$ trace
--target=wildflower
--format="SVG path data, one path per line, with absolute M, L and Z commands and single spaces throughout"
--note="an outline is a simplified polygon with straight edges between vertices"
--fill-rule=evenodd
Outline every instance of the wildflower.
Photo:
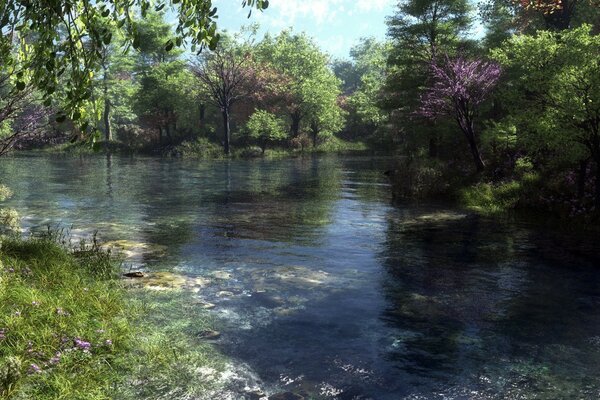
M 86 352 L 91 348 L 91 344 L 89 342 L 82 340 L 78 338 L 75 338 L 74 341 L 76 348 L 77 348 Z
M 56 313 L 59 315 L 64 316 L 68 316 L 71 314 L 60 307 L 59 306 L 56 310 Z
M 36 306 L 36 307 L 40 305 L 41 304 L 37 301 L 33 301 L 31 304 L 34 306 Z
M 15 311 L 14 315 L 18 317 L 21 316 L 21 312 L 19 311 Z
M 106 339 L 104 343 L 105 343 L 106 346 L 111 346 L 113 343 L 111 339 Z
M 98 329 L 97 331 L 96 329 L 96 333 L 102 333 L 106 332 L 102 329 Z
M 28 371 L 29 374 L 40 373 L 41 373 L 42 370 L 41 369 L 37 364 L 33 363 L 29 365 L 31 366 L 30 367 Z
M 50 359 L 49 362 L 51 365 L 55 365 L 59 363 L 62 355 L 61 352 L 56 352 L 55 356 Z
M 2 340 L 6 338 L 6 328 L 0 328 L 0 340 Z

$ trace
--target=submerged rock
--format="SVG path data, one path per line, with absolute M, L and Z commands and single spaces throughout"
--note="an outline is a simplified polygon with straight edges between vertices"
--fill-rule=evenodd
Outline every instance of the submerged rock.
M 230 273 L 226 271 L 213 271 L 210 275 L 211 277 L 222 280 L 227 280 L 231 279 L 232 276 L 231 273 Z
M 192 303 L 195 305 L 199 305 L 198 306 L 204 309 L 212 309 L 216 307 L 216 305 L 212 303 L 201 300 L 196 300 Z
M 247 400 L 258 400 L 267 399 L 267 397 L 265 393 L 260 389 L 251 389 L 246 391 L 245 396 Z
M 135 280 L 131 282 L 131 286 L 134 287 L 160 291 L 173 290 L 189 290 L 193 292 L 197 292 L 208 284 L 207 280 L 203 278 L 197 278 L 166 271 L 162 271 L 160 272 L 153 272 L 137 276 Z
M 123 254 L 127 258 L 136 258 L 141 256 L 145 254 L 161 254 L 166 253 L 167 247 L 162 245 L 154 244 L 143 242 L 139 242 L 127 240 L 116 240 L 105 243 L 103 247 L 110 249 L 117 249 L 119 253 Z
M 197 337 L 200 339 L 207 340 L 214 340 L 218 339 L 221 335 L 222 334 L 218 331 L 212 330 L 206 330 L 198 333 Z
M 133 272 L 124 273 L 123 275 L 124 277 L 133 278 L 143 278 L 144 276 L 143 272 L 139 271 L 135 271 Z
M 284 392 L 276 394 L 275 394 L 268 397 L 268 400 L 303 400 L 306 398 L 303 396 L 290 392 Z

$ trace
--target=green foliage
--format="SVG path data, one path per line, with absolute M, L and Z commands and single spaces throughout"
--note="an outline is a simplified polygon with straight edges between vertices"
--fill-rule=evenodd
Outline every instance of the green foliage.
M 268 146 L 283 140 L 287 136 L 285 132 L 282 120 L 275 115 L 263 110 L 256 110 L 250 117 L 246 125 L 246 129 L 248 136 L 257 142 L 261 148 L 263 153 Z
M 288 95 L 282 106 L 291 118 L 291 135 L 295 137 L 299 134 L 302 122 L 309 126 L 313 136 L 336 132 L 342 129 L 340 125 L 342 114 L 337 101 L 340 91 L 341 82 L 328 67 L 328 58 L 309 37 L 304 34 L 294 34 L 290 31 L 284 31 L 274 38 L 268 35 L 257 45 L 257 57 L 258 61 L 271 67 L 289 79 L 284 84 L 283 91 Z
M 484 214 L 495 214 L 504 212 L 515 208 L 520 196 L 521 184 L 516 180 L 496 185 L 489 183 L 480 183 L 474 186 L 463 189 L 460 194 L 462 204 L 474 211 Z
M 201 159 L 212 158 L 220 158 L 223 154 L 221 146 L 208 140 L 207 138 L 197 138 L 196 140 L 190 141 L 185 141 L 175 147 L 174 152 L 176 155 L 184 158 L 197 158 Z
M 600 122 L 600 65 L 597 60 L 600 49 L 600 36 L 590 34 L 589 25 L 574 30 L 557 33 L 542 31 L 533 36 L 521 35 L 512 37 L 502 48 L 493 51 L 493 56 L 508 68 L 508 74 L 511 84 L 505 86 L 504 102 L 509 109 L 511 119 L 517 124 L 519 141 L 530 153 L 542 156 L 549 154 L 556 160 L 578 161 L 596 152 L 591 146 L 598 136 L 597 130 Z
M 352 67 L 357 78 L 355 89 L 350 93 L 347 101 L 349 112 L 349 124 L 348 129 L 352 131 L 359 131 L 361 136 L 368 136 L 373 134 L 375 130 L 387 121 L 387 113 L 380 106 L 380 100 L 387 73 L 387 58 L 391 47 L 389 43 L 379 42 L 373 38 L 365 38 L 357 45 L 352 48 L 350 54 L 352 58 Z
M 172 0 L 166 3 L 156 4 L 150 0 L 136 0 L 132 1 L 106 0 L 91 2 L 84 0 L 65 0 L 50 2 L 36 2 L 16 0 L 0 3 L 0 27 L 3 33 L 0 39 L 0 64 L 16 77 L 16 88 L 22 91 L 28 84 L 41 90 L 49 103 L 55 92 L 59 94 L 69 117 L 76 121 L 83 118 L 81 107 L 91 96 L 94 72 L 99 67 L 103 49 L 112 42 L 114 31 L 109 27 L 114 26 L 124 34 L 126 45 L 138 49 L 148 37 L 135 21 L 135 15 L 139 12 L 143 18 L 149 15 L 152 9 L 159 11 L 168 4 L 177 21 L 175 35 L 162 44 L 166 52 L 185 43 L 191 44 L 193 52 L 204 47 L 214 48 L 218 41 L 216 22 L 217 9 L 210 6 L 212 2 Z M 245 0 L 242 5 L 260 9 L 267 8 L 267 0 Z M 19 44 L 19 52 L 13 52 L 12 45 L 15 38 Z

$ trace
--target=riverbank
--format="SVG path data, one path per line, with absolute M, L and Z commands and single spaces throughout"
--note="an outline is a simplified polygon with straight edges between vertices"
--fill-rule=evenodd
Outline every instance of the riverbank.
M 93 242 L 69 251 L 51 237 L 24 239 L 4 238 L 0 252 L 0 399 L 111 399 L 117 396 L 124 399 L 147 398 L 173 392 L 182 398 L 204 393 L 216 384 L 210 379 L 199 380 L 197 370 L 202 369 L 211 370 L 216 374 L 224 368 L 222 359 L 209 343 L 195 341 L 189 331 L 212 328 L 210 320 L 201 311 L 182 308 L 177 293 L 149 293 L 144 290 L 125 290 L 116 260 Z M 166 316 L 185 313 L 174 322 Z
M 537 172 L 528 164 L 519 162 L 509 174 L 502 174 L 492 168 L 476 174 L 469 165 L 448 164 L 438 160 L 414 159 L 400 159 L 387 174 L 391 183 L 393 196 L 396 202 L 417 201 L 442 201 L 458 208 L 484 216 L 501 218 L 516 215 L 561 229 L 600 232 L 598 225 L 600 214 L 593 204 L 593 195 L 588 187 L 581 195 L 577 193 L 576 183 L 570 174 L 563 176 L 554 174 Z
M 120 141 L 98 142 L 93 145 L 84 142 L 64 143 L 37 149 L 35 151 L 54 154 L 64 154 L 85 155 L 103 152 L 120 155 L 144 155 L 193 159 L 224 159 L 229 157 L 224 155 L 222 146 L 207 139 L 202 138 L 195 140 L 187 140 L 178 144 L 157 146 L 134 147 Z M 320 154 L 333 153 L 342 154 L 356 152 L 363 152 L 369 150 L 365 143 L 347 141 L 335 137 L 331 137 L 315 146 L 310 145 L 299 148 L 293 148 L 277 146 L 263 150 L 257 146 L 245 145 L 233 146 L 232 152 L 229 158 L 238 159 L 264 158 L 269 159 L 276 159 L 299 156 L 309 154 Z

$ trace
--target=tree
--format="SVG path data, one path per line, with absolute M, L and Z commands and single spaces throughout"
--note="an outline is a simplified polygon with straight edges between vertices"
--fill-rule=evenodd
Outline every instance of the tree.
M 270 66 L 288 79 L 281 81 L 286 84 L 285 90 L 289 95 L 289 101 L 284 105 L 290 119 L 290 135 L 295 138 L 299 135 L 302 122 L 310 115 L 313 120 L 316 114 L 330 107 L 338 107 L 334 97 L 328 94 L 334 93 L 339 94 L 340 82 L 328 67 L 328 56 L 319 50 L 318 46 L 308 37 L 304 34 L 294 34 L 290 31 L 284 31 L 274 38 L 268 35 L 258 44 L 257 54 L 258 60 L 263 64 Z
M 585 163 L 588 158 L 596 163 L 595 202 L 596 211 L 600 208 L 600 35 L 591 35 L 589 24 L 579 28 L 562 32 L 540 31 L 535 36 L 519 35 L 512 38 L 500 49 L 494 50 L 493 55 L 506 69 L 510 81 L 503 94 L 512 118 L 516 120 L 520 141 L 531 154 L 540 154 L 549 153 L 556 159 L 566 159 L 573 163 Z M 586 179 L 584 167 L 581 179 Z
M 0 156 L 9 151 L 18 140 L 29 135 L 39 132 L 47 123 L 48 117 L 51 113 L 51 109 L 42 105 L 33 88 L 29 85 L 22 87 L 20 82 L 15 79 L 16 77 L 8 73 L 11 69 L 4 66 L 0 66 Z
M 212 101 L 220 110 L 223 122 L 223 143 L 225 154 L 230 154 L 230 142 L 231 138 L 230 125 L 231 111 L 234 104 L 242 99 L 249 97 L 253 90 L 252 84 L 254 73 L 252 66 L 252 57 L 245 46 L 238 46 L 233 42 L 228 46 L 222 46 L 214 51 L 203 55 L 193 69 L 196 76 L 208 92 Z
M 91 97 L 93 73 L 99 66 L 102 48 L 111 42 L 113 33 L 108 27 L 113 23 L 124 32 L 126 42 L 135 48 L 140 48 L 141 42 L 134 16 L 139 11 L 144 18 L 152 7 L 159 11 L 168 4 L 177 19 L 176 37 L 164 44 L 166 52 L 176 46 L 182 46 L 189 41 L 194 51 L 207 47 L 215 48 L 218 40 L 216 21 L 217 9 L 212 7 L 210 1 L 201 0 L 189 1 L 174 0 L 154 6 L 152 0 L 70 0 L 48 1 L 12 0 L 0 2 L 0 64 L 9 69 L 9 73 L 17 77 L 17 87 L 21 88 L 30 85 L 40 90 L 45 96 L 46 105 L 51 103 L 50 97 L 56 92 L 64 95 L 64 106 L 73 120 L 81 118 L 80 105 Z M 263 10 L 268 6 L 268 0 L 243 0 L 242 5 Z M 21 40 L 19 53 L 12 52 L 12 45 L 17 39 Z M 64 90 L 57 91 L 59 79 L 66 75 Z
M 256 110 L 250 117 L 246 125 L 246 129 L 250 138 L 256 140 L 264 153 L 268 145 L 285 139 L 286 135 L 283 121 L 275 115 L 263 110 Z
M 371 135 L 387 118 L 387 114 L 380 106 L 380 100 L 384 83 L 387 75 L 387 67 L 386 62 L 390 47 L 388 43 L 380 42 L 373 38 L 363 38 L 360 43 L 353 47 L 350 52 L 352 60 L 352 67 L 358 79 L 355 90 L 349 94 L 348 103 L 353 124 L 351 129 L 354 131 L 361 131 Z
M 389 112 L 393 122 L 398 129 L 406 152 L 419 154 L 422 147 L 428 147 L 430 157 L 437 157 L 440 139 L 440 128 L 427 123 L 414 128 L 413 112 L 419 105 L 419 94 L 428 81 L 430 65 L 438 54 L 455 54 L 459 47 L 467 47 L 466 35 L 471 27 L 472 19 L 472 8 L 469 0 L 406 0 L 398 3 L 397 13 L 388 19 L 388 35 L 392 41 L 388 59 L 388 70 L 382 98 L 380 102 L 383 108 Z
M 478 145 L 478 136 L 475 129 L 475 119 L 480 105 L 495 87 L 500 76 L 500 69 L 498 65 L 478 59 L 474 60 L 468 60 L 463 57 L 450 58 L 446 57 L 445 62 L 441 64 L 437 62 L 431 63 L 432 82 L 421 98 L 421 105 L 417 114 L 433 119 L 442 116 L 449 116 L 456 120 L 467 140 L 478 172 L 485 168 Z
M 166 136 L 168 142 L 172 142 L 174 133 L 177 129 L 178 116 L 177 111 L 179 102 L 192 103 L 193 96 L 186 90 L 193 85 L 194 80 L 184 63 L 180 60 L 156 65 L 145 72 L 140 78 L 140 83 L 133 104 L 134 110 L 143 123 L 156 129 L 159 143 L 163 142 L 162 138 Z

